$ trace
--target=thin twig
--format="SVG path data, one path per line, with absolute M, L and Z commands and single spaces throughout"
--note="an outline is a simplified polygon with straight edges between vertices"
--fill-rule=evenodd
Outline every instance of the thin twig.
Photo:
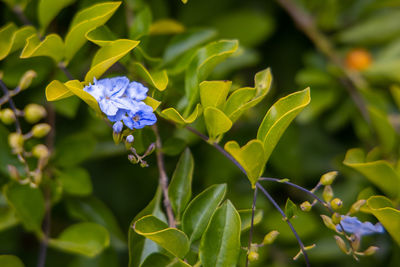
M 300 248 L 305 259 L 306 265 L 307 266 L 309 267 L 310 265 L 307 253 L 306 252 L 305 247 L 299 236 L 291 223 L 284 212 L 279 206 L 269 193 L 267 192 L 265 188 L 263 188 L 257 181 L 256 185 L 264 194 L 269 200 L 273 205 L 279 212 L 285 220 L 287 224 L 288 224 L 296 238 L 300 246 Z
M 162 150 L 162 144 L 157 125 L 156 124 L 152 126 L 152 128 L 156 137 L 156 151 L 157 163 L 159 171 L 159 182 L 161 186 L 164 198 L 164 201 L 163 201 L 165 209 L 167 214 L 169 226 L 174 228 L 176 227 L 176 223 L 172 209 L 172 208 L 168 195 L 168 178 L 165 169 L 164 160 Z
M 61 63 L 57 64 L 58 68 L 63 71 L 63 72 L 69 80 L 74 80 L 74 76 L 71 73 L 66 67 L 64 64 L 65 63 Z
M 254 190 L 253 201 L 252 206 L 252 210 L 251 225 L 249 235 L 248 250 L 248 254 L 250 251 L 253 237 L 254 225 L 254 221 L 256 205 L 257 191 L 257 187 L 255 187 Z M 248 267 L 249 263 L 249 259 L 250 258 L 246 257 L 246 267 Z
M 15 120 L 16 130 L 18 133 L 22 133 L 21 127 L 20 124 L 18 117 L 18 111 L 14 103 L 14 102 L 10 96 L 9 98 L 9 91 L 7 87 L 1 79 L 0 80 L 0 86 L 3 92 L 5 97 L 8 98 L 8 102 L 10 107 L 12 110 L 14 114 Z

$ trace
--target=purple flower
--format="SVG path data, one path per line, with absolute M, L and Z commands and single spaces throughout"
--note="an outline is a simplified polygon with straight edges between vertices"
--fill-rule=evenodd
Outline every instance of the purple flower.
M 372 223 L 368 222 L 364 222 L 359 221 L 357 217 L 343 216 L 342 217 L 341 224 L 340 224 L 336 225 L 336 229 L 341 232 L 343 230 L 342 229 L 341 225 L 343 226 L 345 232 L 349 233 L 350 234 L 354 234 L 360 238 L 361 236 L 365 235 L 369 235 L 377 233 L 384 233 L 384 229 L 381 223 L 376 223 L 374 226 Z

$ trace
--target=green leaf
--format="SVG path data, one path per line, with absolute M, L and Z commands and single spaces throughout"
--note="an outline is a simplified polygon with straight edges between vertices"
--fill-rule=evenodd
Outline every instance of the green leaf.
M 310 92 L 309 87 L 301 91 L 293 93 L 279 100 L 269 109 L 262 122 L 258 130 L 257 139 L 263 143 L 266 157 L 266 161 L 267 161 L 282 135 L 290 124 L 294 119 L 310 102 Z
M 205 108 L 209 106 L 213 107 L 220 108 L 225 104 L 226 98 L 228 94 L 231 87 L 232 83 L 231 81 L 204 81 L 199 85 L 200 89 L 200 97 L 202 106 Z
M 117 39 L 114 34 L 106 25 L 102 25 L 89 32 L 86 33 L 86 38 L 90 41 L 101 47 L 105 45 L 107 45 L 113 42 Z
M 239 144 L 235 141 L 230 141 L 226 143 L 224 147 L 227 152 L 231 154 L 238 163 L 243 167 L 246 172 L 248 178 L 251 183 L 254 189 L 256 183 L 258 179 L 262 174 L 266 163 L 266 159 L 265 152 L 263 147 L 263 143 L 260 140 L 254 139 L 249 141 L 246 145 L 240 148 Z
M 151 73 L 140 63 L 139 62 L 135 62 L 130 65 L 130 66 L 133 73 L 145 81 L 153 87 L 159 90 L 160 91 L 164 91 L 167 87 L 168 83 L 168 79 L 167 72 L 164 70 L 159 71 L 155 71 Z
M 92 185 L 89 173 L 83 168 L 76 167 L 74 168 L 69 168 L 61 172 L 57 176 L 61 184 L 64 191 L 69 194 L 79 196 L 84 196 L 92 194 Z
M 188 100 L 188 104 L 185 111 L 186 115 L 191 110 L 198 100 L 199 96 L 199 83 L 207 78 L 216 65 L 224 60 L 236 51 L 238 47 L 238 42 L 235 40 L 220 40 L 222 41 L 213 42 L 209 44 L 198 50 L 195 56 L 192 60 L 186 72 L 185 79 L 185 88 L 186 96 Z
M 396 85 L 394 85 L 390 87 L 390 91 L 392 95 L 398 109 L 400 110 L 400 86 Z
M 194 159 L 188 147 L 182 154 L 179 160 L 175 170 L 168 188 L 168 195 L 175 215 L 179 219 L 187 204 L 191 200 L 192 190 L 191 190 L 194 165 Z
M 33 188 L 28 185 L 21 185 L 17 183 L 8 183 L 4 188 L 4 193 L 10 206 L 15 210 L 17 216 L 21 222 L 28 231 L 41 232 L 41 226 L 42 222 L 45 212 L 45 203 L 44 198 L 41 191 L 37 188 Z
M 345 158 L 343 162 L 346 166 L 350 167 L 356 170 L 362 174 L 371 182 L 389 196 L 394 197 L 398 197 L 400 194 L 400 177 L 397 171 L 387 161 L 381 160 L 369 162 L 366 162 L 365 157 L 365 153 L 360 149 L 351 149 L 347 151 Z
M 164 19 L 160 19 L 154 22 L 150 25 L 149 32 L 150 35 L 160 35 L 177 34 L 181 33 L 185 31 L 185 28 L 183 24 L 176 20 L 168 18 Z
M 261 102 L 268 93 L 271 87 L 272 81 L 272 77 L 271 72 L 269 68 L 261 71 L 256 74 L 254 79 L 255 81 L 255 87 L 253 88 L 247 87 L 239 89 L 233 92 L 229 97 L 224 108 L 224 112 L 234 123 L 244 111 L 256 105 Z
M 212 217 L 210 222 L 201 240 L 199 255 L 203 267 L 223 267 L 236 266 L 240 250 L 240 237 L 241 225 L 240 216 L 230 201 L 228 199 L 222 206 L 218 208 Z
M 211 217 L 218 206 L 221 203 L 225 196 L 227 187 L 226 184 L 217 184 L 209 187 L 198 195 L 190 202 L 188 206 L 184 212 L 182 219 L 182 226 L 183 230 L 190 238 L 191 242 L 198 240 L 202 235 L 208 224 Z
M 5 267 L 23 267 L 25 266 L 21 260 L 17 257 L 13 255 L 0 255 L 0 266 Z
M 242 232 L 247 230 L 250 229 L 251 225 L 252 210 L 250 209 L 247 209 L 243 210 L 238 210 L 241 220 L 241 230 Z M 261 210 L 255 210 L 254 220 L 253 225 L 256 225 L 260 223 L 262 219 L 263 215 L 263 211 Z
M 21 53 L 20 58 L 27 58 L 41 56 L 46 56 L 51 58 L 57 63 L 63 59 L 64 55 L 64 44 L 60 36 L 56 34 L 51 34 L 46 36 L 46 37 L 42 42 L 37 34 L 32 34 L 26 41 L 25 47 L 23 49 Z
M 27 38 L 37 32 L 33 26 L 25 26 L 18 29 L 13 23 L 9 23 L 0 29 L 0 61 L 6 57 L 13 52 L 23 47 L 24 47 Z
M 178 258 L 170 258 L 163 254 L 159 253 L 154 253 L 150 255 L 149 255 L 140 267 L 167 267 L 165 266 L 172 267 L 189 267 L 191 266 Z
M 202 108 L 200 104 L 198 104 L 191 114 L 185 118 L 175 109 L 173 108 L 169 108 L 162 110 L 160 115 L 164 118 L 168 120 L 170 120 L 178 124 L 184 125 L 193 123 L 201 114 L 202 112 Z
M 291 198 L 288 198 L 285 205 L 285 213 L 288 220 L 292 219 L 294 217 L 297 210 L 297 208 L 295 204 L 289 199 Z
M 60 0 L 56 1 L 50 0 L 41 0 L 39 1 L 38 10 L 38 17 L 42 32 L 44 32 L 44 31 L 50 23 L 57 15 L 63 8 L 75 2 L 75 0 Z
M 145 6 L 144 8 L 139 11 L 136 15 L 130 28 L 129 35 L 130 39 L 139 39 L 143 36 L 148 34 L 150 29 L 150 27 L 152 20 L 152 16 L 151 11 L 149 7 Z
M 102 226 L 95 223 L 87 222 L 75 224 L 66 229 L 61 233 L 57 239 L 50 239 L 48 244 L 52 247 L 69 253 L 73 253 L 83 255 L 89 257 L 94 257 L 100 254 L 105 248 L 109 246 L 109 234 L 107 230 Z
M 394 208 L 392 202 L 384 196 L 372 196 L 367 200 L 367 204 L 370 209 L 370 211 L 382 224 L 399 246 L 400 244 L 400 211 Z
M 154 111 L 158 108 L 161 103 L 161 102 L 153 98 L 148 96 L 143 102 L 151 107 L 152 107 L 153 111 Z
M 111 244 L 117 248 L 126 248 L 126 240 L 125 233 L 123 233 L 115 217 L 110 209 L 100 200 L 92 196 L 85 198 L 72 198 L 67 200 L 66 204 L 68 212 L 71 216 L 77 219 L 85 221 L 94 222 L 99 224 L 105 227 L 109 232 L 111 236 Z
M 0 205 L 0 232 L 16 225 L 20 222 L 19 221 L 15 212 L 11 207 L 2 205 L 1 207 Z
M 371 120 L 371 122 L 377 134 L 377 136 L 382 146 L 383 152 L 388 153 L 394 150 L 396 144 L 397 138 L 397 134 L 395 130 L 389 121 L 387 114 L 373 106 L 368 106 L 368 110 Z
M 102 3 L 96 4 L 77 13 L 73 19 L 68 32 L 65 38 L 65 51 L 66 61 L 69 62 L 80 48 L 82 47 L 87 40 L 85 36 L 87 32 L 88 32 L 106 23 L 110 17 L 114 14 L 118 7 L 120 6 L 121 2 L 104 2 Z
M 97 51 L 93 59 L 90 70 L 88 72 L 85 77 L 85 82 L 88 83 L 92 82 L 94 77 L 100 78 L 103 73 L 115 63 L 124 56 L 128 53 L 139 44 L 139 41 L 136 41 L 124 39 L 119 39 L 103 46 Z
M 173 255 L 179 258 L 183 258 L 189 250 L 189 241 L 186 235 L 181 231 L 175 228 L 170 228 L 167 224 L 156 217 L 152 215 L 147 215 L 138 220 L 134 225 L 135 232 L 155 242 Z
M 211 140 L 215 140 L 222 134 L 228 131 L 232 126 L 232 122 L 222 111 L 217 108 L 211 106 L 204 108 L 204 117 L 207 130 L 209 134 Z
M 70 135 L 63 139 L 58 143 L 56 143 L 56 152 L 54 160 L 58 166 L 67 167 L 75 166 L 90 157 L 96 145 L 96 141 L 92 135 L 88 133 L 78 133 L 80 134 Z

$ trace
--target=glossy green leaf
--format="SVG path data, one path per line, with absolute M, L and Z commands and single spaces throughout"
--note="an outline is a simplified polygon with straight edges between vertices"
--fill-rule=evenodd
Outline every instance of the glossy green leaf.
M 56 1 L 50 0 L 41 0 L 39 1 L 38 10 L 38 15 L 39 21 L 42 31 L 44 31 L 50 23 L 57 15 L 63 8 L 75 2 L 75 0 L 60 0 Z
M 257 139 L 263 142 L 266 157 L 266 161 L 267 161 L 282 135 L 290 124 L 295 118 L 311 101 L 309 88 L 291 94 L 285 97 L 280 99 L 269 109 L 262 122 L 258 130 L 257 135 Z
M 190 238 L 191 242 L 198 240 L 201 236 L 205 230 L 208 224 L 211 217 L 218 206 L 221 203 L 225 196 L 227 188 L 226 184 L 217 184 L 209 187 L 198 195 L 190 202 L 188 206 L 184 212 L 182 219 L 182 224 L 183 230 Z
M 252 211 L 251 209 L 248 209 L 244 210 L 238 210 L 241 220 L 241 230 L 242 232 L 247 230 L 251 228 L 251 223 Z M 255 211 L 253 226 L 258 224 L 262 221 L 263 215 L 263 211 L 259 209 Z
M 17 257 L 13 255 L 0 255 L 0 266 L 5 267 L 23 267 L 25 266 L 21 260 Z
M 161 102 L 153 98 L 148 96 L 143 102 L 145 103 L 151 107 L 152 107 L 153 111 L 154 111 L 158 108 L 161 103 Z
M 287 219 L 292 219 L 294 217 L 297 210 L 297 209 L 296 205 L 292 202 L 293 201 L 289 199 L 291 198 L 288 198 L 285 205 L 285 212 Z
M 92 185 L 89 173 L 83 168 L 76 167 L 74 168 L 69 168 L 61 172 L 57 177 L 61 184 L 64 191 L 69 194 L 79 196 L 84 196 L 92 194 Z
M 373 106 L 368 106 L 368 110 L 371 120 L 372 125 L 377 133 L 377 136 L 382 146 L 383 151 L 387 153 L 392 151 L 395 149 L 395 145 L 397 140 L 397 134 L 395 130 L 389 121 L 387 114 Z
M 384 196 L 372 196 L 367 200 L 367 204 L 370 209 L 370 211 L 382 224 L 386 230 L 397 243 L 400 246 L 400 211 L 394 208 L 392 202 Z
M 105 45 L 107 45 L 113 42 L 117 39 L 114 34 L 107 26 L 103 25 L 99 27 L 98 27 L 91 31 L 86 33 L 86 38 L 90 41 L 101 47 Z
M 146 259 L 140 267 L 189 267 L 191 266 L 178 258 L 170 258 L 163 254 L 159 253 L 154 253 L 149 256 Z
M 225 40 L 220 40 L 222 41 L 213 42 L 209 44 L 198 50 L 195 56 L 192 60 L 186 72 L 185 79 L 185 88 L 186 96 L 188 100 L 188 104 L 185 113 L 187 114 L 197 102 L 199 98 L 199 83 L 207 78 L 216 65 L 224 60 L 236 51 L 238 47 L 238 42 L 234 40 L 235 41 Z
M 71 216 L 77 219 L 85 221 L 94 222 L 99 224 L 103 226 L 109 231 L 111 239 L 111 244 L 117 248 L 126 248 L 126 240 L 125 233 L 123 233 L 115 217 L 112 212 L 103 202 L 96 198 L 92 196 L 85 198 L 72 198 L 67 200 L 66 204 L 68 212 Z
M 185 28 L 183 24 L 176 20 L 167 18 L 169 19 L 161 19 L 154 22 L 150 25 L 149 32 L 150 35 L 162 35 L 173 34 L 177 34 L 181 33 L 185 31 Z
M 69 253 L 73 253 L 83 255 L 89 257 L 94 257 L 100 254 L 105 248 L 109 246 L 109 234 L 107 230 L 102 226 L 95 223 L 87 222 L 75 224 L 66 229 L 55 239 L 50 239 L 48 244 L 52 247 Z
M 389 196 L 394 197 L 398 197 L 400 193 L 400 176 L 396 170 L 387 161 L 381 160 L 369 162 L 366 162 L 365 157 L 366 159 L 365 153 L 360 149 L 351 149 L 347 151 L 345 158 L 343 162 L 346 166 L 350 167 L 356 170 L 365 176 L 372 183 L 379 188 Z
M 173 108 L 169 108 L 162 110 L 161 114 L 160 115 L 166 119 L 170 120 L 178 124 L 184 125 L 185 124 L 190 124 L 194 122 L 201 114 L 202 112 L 202 108 L 200 104 L 198 104 L 194 110 L 190 115 L 185 118 L 175 109 Z
M 85 82 L 88 83 L 93 82 L 94 77 L 95 78 L 99 79 L 104 72 L 120 59 L 128 53 L 139 44 L 139 41 L 136 41 L 124 39 L 119 39 L 103 46 L 97 51 L 93 59 L 90 70 L 88 72 L 85 77 Z
M 261 71 L 256 74 L 254 79 L 255 83 L 255 88 L 245 87 L 237 90 L 232 93 L 229 97 L 226 103 L 224 108 L 224 112 L 233 122 L 237 120 L 244 111 L 256 105 L 261 102 L 268 93 L 271 87 L 272 81 L 272 77 L 271 72 L 269 68 Z
M 102 3 L 96 4 L 81 11 L 76 14 L 70 26 L 70 28 L 65 38 L 65 51 L 66 61 L 69 62 L 80 48 L 82 47 L 87 40 L 85 36 L 87 32 L 88 32 L 106 23 L 108 20 L 115 12 L 121 3 L 122 2 L 104 2 Z
M 148 215 L 141 218 L 134 224 L 134 228 L 135 232 L 155 242 L 173 255 L 179 258 L 183 258 L 189 250 L 189 241 L 185 233 L 175 228 L 170 228 L 167 224 L 156 217 L 152 215 Z
M 213 107 L 220 108 L 225 104 L 226 98 L 228 94 L 231 87 L 232 83 L 231 81 L 204 81 L 199 85 L 200 89 L 200 95 L 201 103 L 204 108 L 209 106 Z
M 46 36 L 46 37 L 42 42 L 37 34 L 33 34 L 27 39 L 26 44 L 21 53 L 20 58 L 27 58 L 39 56 L 47 56 L 53 59 L 57 63 L 63 59 L 64 55 L 64 44 L 60 36 L 56 34 L 51 34 Z
M 78 164 L 89 158 L 92 154 L 96 145 L 96 141 L 93 136 L 89 133 L 83 133 L 77 133 L 79 134 L 70 135 L 57 142 L 55 152 L 54 158 L 54 162 L 57 166 L 68 167 L 76 166 Z
M 216 210 L 201 240 L 199 255 L 203 267 L 232 267 L 237 266 L 237 262 L 240 251 L 240 237 L 241 225 L 240 216 L 230 201 L 228 199 L 223 205 Z
M 16 211 L 7 205 L 7 206 L 0 205 L 0 232 L 16 225 L 20 222 L 19 221 L 15 212 Z M 1 194 L 0 196 L 1 198 Z
M 194 166 L 194 160 L 189 148 L 186 148 L 184 152 L 182 153 L 172 177 L 171 181 L 168 187 L 168 193 L 171 204 L 175 215 L 179 219 L 186 206 L 191 199 L 192 191 L 191 189 L 192 185 L 192 181 Z
M 211 140 L 215 140 L 222 134 L 228 131 L 232 126 L 232 122 L 222 111 L 217 108 L 211 106 L 204 108 L 204 117 L 207 130 L 209 134 Z
M 240 148 L 239 144 L 235 141 L 230 141 L 226 143 L 224 147 L 227 152 L 231 154 L 234 158 L 244 169 L 253 188 L 254 188 L 256 183 L 258 179 L 262 174 L 266 163 L 266 158 L 265 153 L 262 142 L 256 139 L 254 139 L 249 141 L 246 145 Z
M 159 90 L 159 91 L 163 91 L 167 88 L 168 82 L 168 76 L 166 71 L 164 70 L 151 72 L 151 74 L 141 63 L 137 62 L 135 62 L 130 66 L 133 73 L 145 81 L 153 87 Z
M 150 29 L 150 27 L 152 20 L 152 16 L 151 11 L 149 7 L 145 6 L 145 7 L 135 14 L 135 19 L 133 20 L 133 24 L 131 25 L 129 33 L 129 37 L 132 39 L 139 39 L 143 36 L 148 34 Z
M 43 219 L 45 212 L 45 203 L 44 198 L 41 191 L 37 188 L 33 188 L 28 185 L 21 185 L 17 183 L 8 183 L 4 188 L 4 194 L 9 204 L 15 211 L 18 218 L 22 223 L 28 231 L 41 232 L 42 219 Z
M 23 47 L 24 47 L 27 38 L 37 32 L 33 26 L 25 26 L 18 29 L 14 23 L 9 23 L 0 29 L 0 61 L 6 57 L 11 53 Z

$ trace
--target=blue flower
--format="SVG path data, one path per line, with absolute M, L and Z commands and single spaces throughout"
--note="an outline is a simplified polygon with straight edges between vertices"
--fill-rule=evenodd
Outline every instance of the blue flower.
M 119 122 L 114 123 L 113 127 L 111 128 L 113 128 L 113 132 L 118 133 L 120 133 L 122 131 L 123 127 L 123 123 L 121 121 L 117 121 Z
M 131 143 L 135 140 L 134 139 L 133 135 L 129 135 L 126 137 L 126 141 L 129 143 Z
M 109 78 L 98 80 L 94 79 L 94 83 L 87 86 L 83 89 L 85 91 L 92 95 L 97 101 L 101 110 L 111 122 L 119 122 L 123 121 L 126 126 L 131 129 L 140 129 L 145 126 L 154 124 L 157 120 L 152 108 L 141 101 L 147 97 L 148 88 L 147 88 L 140 83 L 134 81 L 130 83 L 128 77 L 116 77 L 114 78 Z M 118 130 L 122 123 L 118 125 Z
M 374 226 L 372 223 L 368 222 L 364 222 L 359 221 L 357 217 L 343 216 L 342 217 L 341 224 L 338 224 L 336 227 L 337 230 L 341 232 L 343 228 L 339 225 L 343 225 L 344 231 L 350 234 L 354 234 L 360 238 L 361 236 L 365 235 L 369 235 L 377 233 L 384 233 L 384 229 L 381 223 L 376 223 Z

